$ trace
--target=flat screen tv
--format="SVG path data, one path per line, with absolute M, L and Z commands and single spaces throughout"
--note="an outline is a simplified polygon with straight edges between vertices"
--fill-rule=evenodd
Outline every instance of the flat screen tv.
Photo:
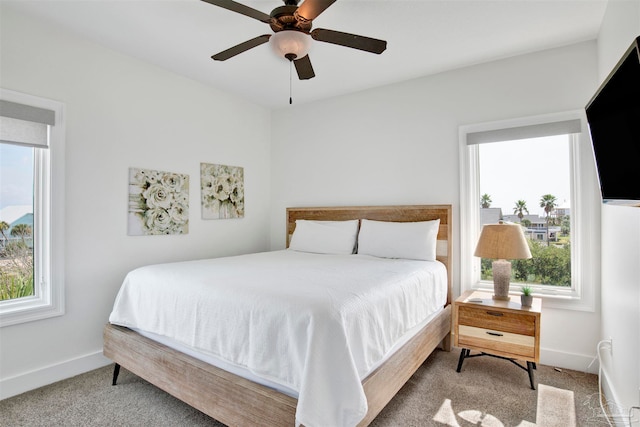
M 640 37 L 637 37 L 586 106 L 586 111 L 603 202 L 610 203 L 640 206 Z

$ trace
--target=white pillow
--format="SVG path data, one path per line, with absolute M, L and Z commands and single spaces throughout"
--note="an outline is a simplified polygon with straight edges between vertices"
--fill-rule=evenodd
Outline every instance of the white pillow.
M 440 220 L 417 222 L 389 222 L 377 221 L 362 219 L 358 240 L 358 254 L 369 255 L 386 258 L 400 258 L 432 261 L 436 259 L 436 246 Z
M 338 221 L 324 221 L 296 220 L 296 227 L 290 242 L 289 249 L 298 251 L 328 254 L 353 254 L 357 238 L 358 224 L 358 220 Z

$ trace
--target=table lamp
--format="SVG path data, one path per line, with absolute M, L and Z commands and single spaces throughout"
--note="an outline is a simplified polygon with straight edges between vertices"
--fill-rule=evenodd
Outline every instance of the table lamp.
M 492 266 L 494 286 L 494 292 L 493 299 L 498 300 L 509 300 L 509 293 L 511 270 L 511 263 L 506 259 L 528 259 L 532 257 L 530 250 L 520 225 L 508 223 L 501 221 L 497 224 L 488 224 L 483 226 L 475 251 L 474 256 L 490 259 L 494 259 Z

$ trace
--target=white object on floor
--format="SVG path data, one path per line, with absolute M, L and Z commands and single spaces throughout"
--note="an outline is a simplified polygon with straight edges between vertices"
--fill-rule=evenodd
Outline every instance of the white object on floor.
M 576 427 L 576 417 L 574 395 L 573 391 L 553 387 L 542 384 L 538 384 L 538 395 L 536 421 L 536 425 L 547 427 Z

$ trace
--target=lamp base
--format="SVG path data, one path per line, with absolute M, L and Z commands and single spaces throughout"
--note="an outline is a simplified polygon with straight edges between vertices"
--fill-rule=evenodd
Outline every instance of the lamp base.
M 493 261 L 492 266 L 494 285 L 494 292 L 493 299 L 506 301 L 510 300 L 509 293 L 511 270 L 511 263 L 508 261 L 503 259 L 500 259 Z

